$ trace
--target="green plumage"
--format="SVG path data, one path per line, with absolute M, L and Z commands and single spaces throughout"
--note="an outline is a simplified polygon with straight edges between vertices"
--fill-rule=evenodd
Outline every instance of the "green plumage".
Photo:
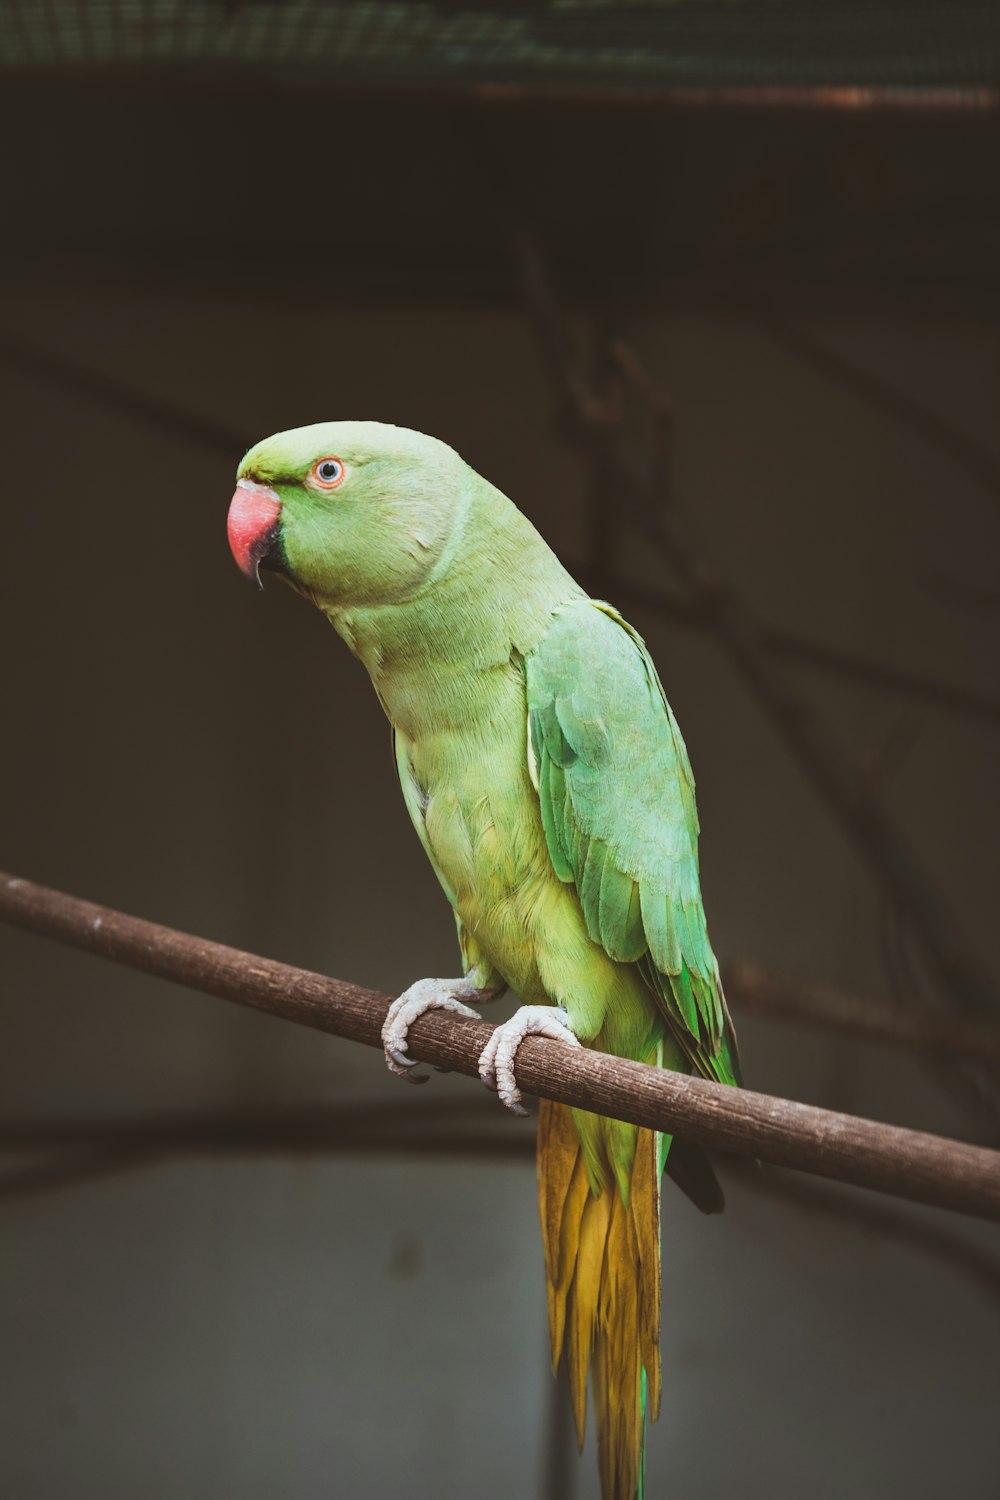
M 543 825 L 554 870 L 562 881 L 574 884 L 590 937 L 618 962 L 637 963 L 675 1039 L 698 1071 L 727 1083 L 737 1082 L 735 1046 L 724 1004 L 716 960 L 709 944 L 699 882 L 694 782 L 685 745 L 643 641 L 609 605 L 584 599 L 562 608 L 525 666 L 530 739 Z
M 694 782 L 683 741 L 645 645 L 610 605 L 588 599 L 528 521 L 445 445 L 416 433 L 372 423 L 330 423 L 279 434 L 249 451 L 239 477 L 278 518 L 273 559 L 295 588 L 319 607 L 366 667 L 393 729 L 397 770 L 409 815 L 455 914 L 465 972 L 478 988 L 508 985 L 526 1002 L 559 1004 L 580 1041 L 618 1055 L 734 1083 L 738 1077 L 736 1050 L 700 896 Z M 632 1500 L 640 1486 L 646 1383 L 654 1413 L 659 1399 L 659 1179 L 669 1141 L 620 1122 L 546 1104 L 539 1125 L 539 1183 L 554 1358 L 567 1348 L 577 1425 L 582 1433 L 589 1366 L 597 1405 L 602 1483 L 607 1500 Z M 707 1171 L 687 1147 L 684 1176 L 694 1182 Z M 230 532 L 239 561 L 249 542 L 239 518 Z M 334 494 L 318 482 L 323 460 L 338 477 Z

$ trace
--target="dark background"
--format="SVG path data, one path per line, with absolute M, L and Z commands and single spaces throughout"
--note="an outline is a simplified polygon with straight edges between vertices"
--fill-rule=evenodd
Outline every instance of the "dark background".
M 998 495 L 998 72 L 987 7 L 697 6 L 605 7 L 293 6 L 248 6 L 7 7 L 0 28 L 0 399 L 4 496 L 2 862 L 15 873 L 204 935 L 388 991 L 456 967 L 451 917 L 406 818 L 390 760 L 387 727 L 364 673 L 320 617 L 275 582 L 261 598 L 242 581 L 225 548 L 225 514 L 242 448 L 268 432 L 325 418 L 370 417 L 437 433 L 514 498 L 572 567 L 600 580 L 650 642 L 699 777 L 704 892 L 718 954 L 899 1006 L 941 1012 L 956 1002 L 760 706 L 561 415 L 525 306 L 514 237 L 542 256 L 585 366 L 615 399 L 606 341 L 622 336 L 670 405 L 656 424 L 632 393 L 621 441 L 660 453 L 666 505 L 697 552 L 770 627 L 969 693 L 965 706 L 772 655 L 780 679 L 817 710 L 846 773 L 860 767 L 982 963 L 997 971 Z M 3 929 L 0 963 L 0 1493 L 23 1500 L 86 1497 L 596 1495 L 596 1464 L 566 1459 L 566 1407 L 548 1373 L 530 1133 L 466 1080 L 437 1076 L 419 1093 L 391 1081 L 378 1056 Z M 996 1487 L 1000 1257 L 994 1228 L 840 1189 L 802 1196 L 778 1173 L 755 1185 L 729 1175 L 727 1215 L 705 1220 L 668 1185 L 664 1197 L 664 1416 L 648 1442 L 650 1496 L 987 1497 Z M 762 1091 L 995 1144 L 996 1114 L 982 1076 L 846 1036 L 737 1014 L 748 1083 Z M 206 1121 L 185 1148 L 126 1172 L 84 1153 L 33 1155 L 32 1129 Z M 409 1110 L 388 1153 L 267 1147 L 269 1124 L 308 1124 L 318 1106 Z M 405 1134 L 445 1106 L 452 1129 L 510 1143 L 507 1157 L 418 1152 Z M 220 1154 L 209 1124 L 258 1121 L 258 1149 Z

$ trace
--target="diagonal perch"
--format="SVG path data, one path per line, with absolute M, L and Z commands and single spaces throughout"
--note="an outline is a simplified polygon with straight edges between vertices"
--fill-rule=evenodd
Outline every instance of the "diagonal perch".
M 706 1148 L 753 1157 L 923 1203 L 1000 1222 L 1000 1152 L 706 1081 L 542 1039 L 528 1038 L 518 1052 L 517 1075 L 521 1087 L 544 1097 L 682 1136 Z M 0 919 L 139 970 L 301 1024 L 380 1048 L 380 1031 L 391 998 L 342 980 L 326 978 L 90 903 L 10 875 L 0 874 Z M 437 1012 L 420 1019 L 410 1037 L 414 1057 L 476 1077 L 478 1057 L 493 1027 L 488 1023 Z

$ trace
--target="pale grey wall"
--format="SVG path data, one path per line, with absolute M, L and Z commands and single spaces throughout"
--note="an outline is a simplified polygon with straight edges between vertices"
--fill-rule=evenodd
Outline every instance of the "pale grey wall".
M 179 1163 L 0 1206 L 0 1494 L 22 1500 L 242 1497 L 541 1495 L 550 1392 L 533 1179 L 529 1165 L 341 1160 Z M 278 585 L 254 595 L 228 559 L 223 524 L 238 452 L 216 457 L 2 369 L 4 507 L 3 865 L 20 873 L 203 934 L 390 990 L 455 967 L 451 920 L 406 819 L 390 767 L 386 726 L 363 672 L 316 614 Z M 994 1495 L 998 1468 L 997 1301 L 945 1258 L 733 1188 L 726 1217 L 705 1221 L 668 1188 L 665 1209 L 665 1414 L 649 1443 L 649 1495 L 797 1497 Z M 943 459 L 738 323 L 650 320 L 639 339 L 676 402 L 676 493 L 693 532 L 771 620 L 981 687 L 995 687 L 997 620 L 975 602 L 995 584 L 996 514 Z M 244 430 L 248 437 L 326 416 L 371 415 L 445 436 L 517 500 L 568 559 L 582 554 L 584 474 L 552 437 L 549 401 L 525 330 L 513 315 L 40 293 L 0 299 L 0 324 Z M 401 1099 L 376 1055 L 1 930 L 0 1101 L 8 1119 Z M 874 887 L 726 663 L 703 638 L 631 612 L 648 637 L 688 740 L 700 786 L 705 887 L 716 948 L 873 993 L 883 990 Z M 901 725 L 914 740 L 887 794 L 982 949 L 998 960 L 996 736 L 939 713 L 795 674 L 856 754 L 871 755 Z M 961 1129 L 962 1113 L 913 1063 L 844 1041 L 744 1023 L 745 1072 L 754 1087 L 943 1131 Z M 970 330 L 820 330 L 988 444 L 996 442 L 995 342 Z M 997 1251 L 994 1230 L 914 1210 L 911 1217 Z M 473 1096 L 470 1081 L 437 1077 L 409 1103 Z M 597 1494 L 592 1457 L 575 1472 L 578 1498 Z M 657 564 L 630 546 L 628 567 L 655 582 Z M 929 580 L 940 573 L 958 586 L 948 602 Z

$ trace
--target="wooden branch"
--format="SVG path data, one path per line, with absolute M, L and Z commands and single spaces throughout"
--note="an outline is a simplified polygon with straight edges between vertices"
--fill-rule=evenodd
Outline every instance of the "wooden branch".
M 810 704 L 793 693 L 769 656 L 759 622 L 744 600 L 691 550 L 673 512 L 663 510 L 655 475 L 634 450 L 616 442 L 572 344 L 563 311 L 553 291 L 539 247 L 515 220 L 512 237 L 528 308 L 542 355 L 563 408 L 584 451 L 604 452 L 625 512 L 643 538 L 656 550 L 705 611 L 710 628 L 809 780 L 836 817 L 857 851 L 917 934 L 940 980 L 960 1006 L 983 1015 L 1000 1016 L 1000 994 L 946 898 L 923 869 L 906 836 L 849 756 L 832 727 L 820 719 Z M 508 219 L 516 199 L 512 189 L 504 200 Z
M 673 1132 L 703 1147 L 751 1156 L 921 1202 L 1000 1221 L 1000 1152 L 720 1085 L 539 1038 L 528 1038 L 518 1051 L 517 1076 L 522 1087 L 535 1094 L 645 1126 Z M 8 875 L 0 875 L 0 919 L 141 970 L 282 1018 L 377 1047 L 390 998 L 345 981 L 329 979 L 113 911 Z M 432 1011 L 410 1033 L 412 1056 L 475 1077 L 478 1057 L 493 1028 L 489 1023 Z
M 744 959 L 723 966 L 724 987 L 730 1004 L 739 1012 L 845 1032 L 871 1041 L 909 1048 L 936 1056 L 958 1057 L 993 1070 L 1000 1069 L 1000 1025 L 984 1020 L 893 1007 L 824 984 L 804 983 Z

